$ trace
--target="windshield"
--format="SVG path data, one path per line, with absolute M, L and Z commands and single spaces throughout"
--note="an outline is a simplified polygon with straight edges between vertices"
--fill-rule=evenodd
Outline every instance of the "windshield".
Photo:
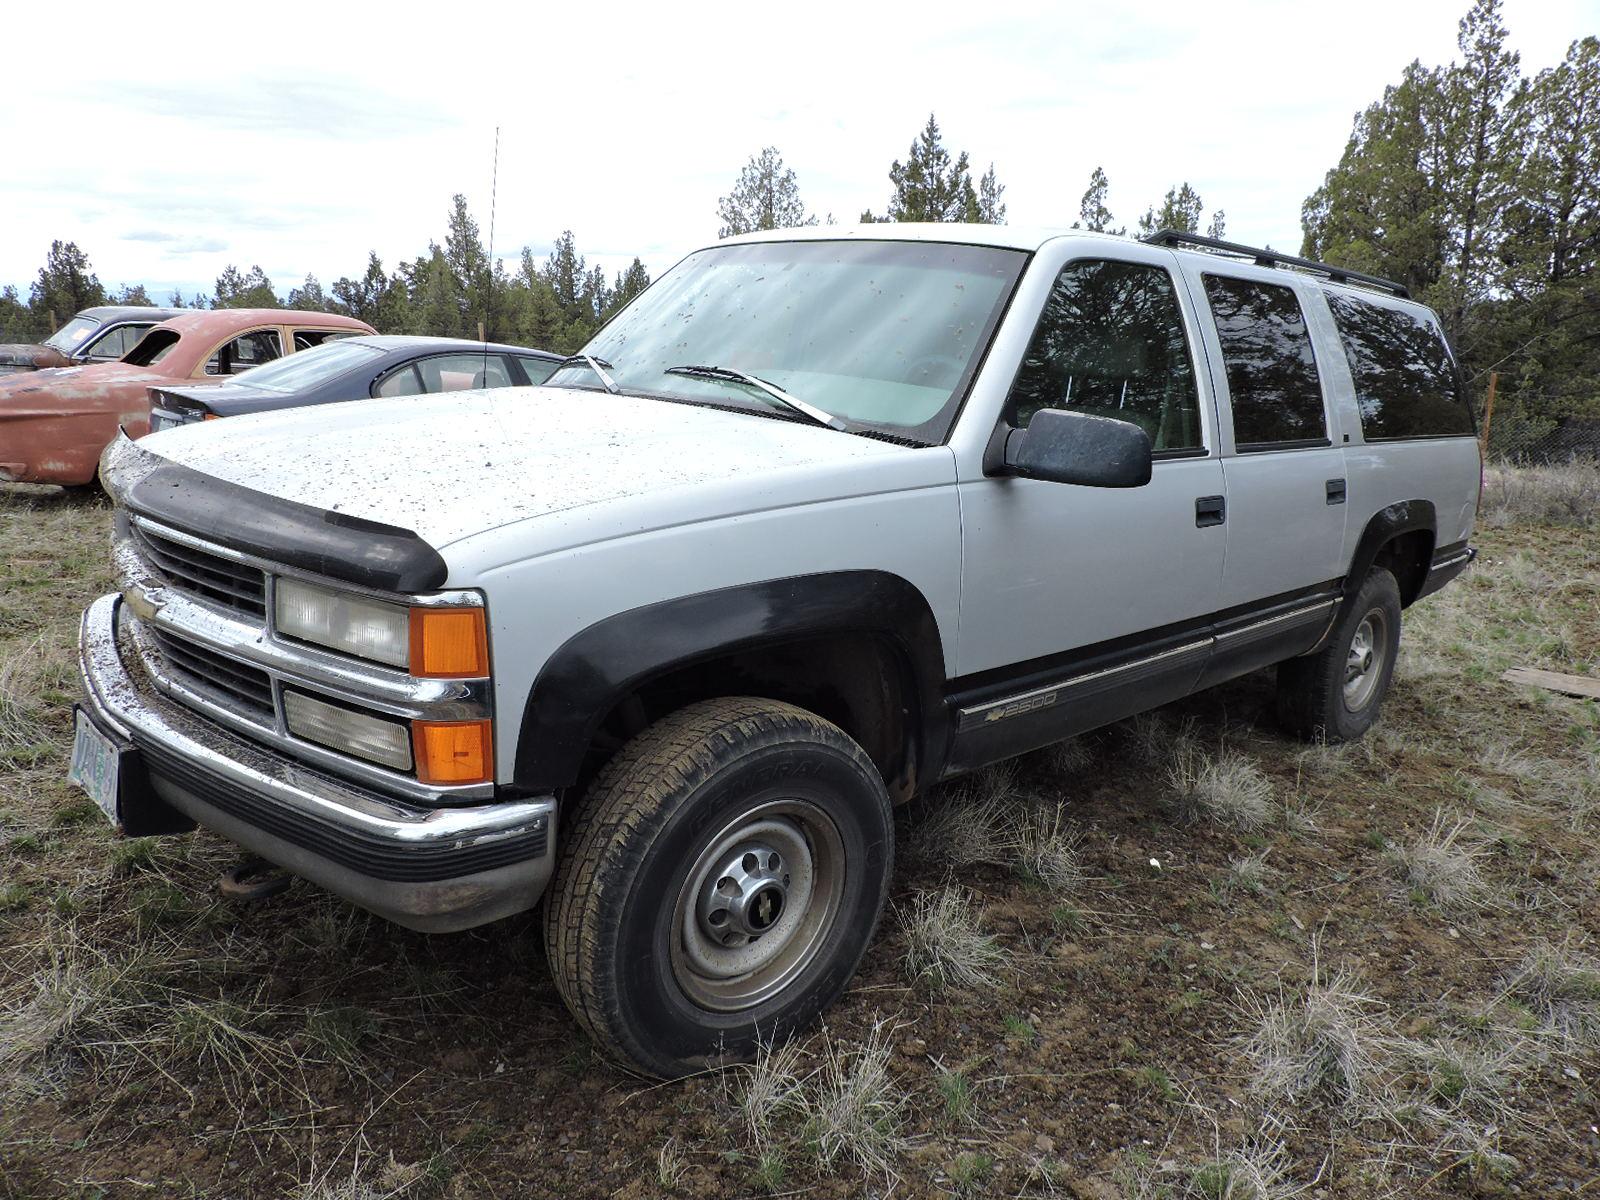
M 382 351 L 371 346 L 339 340 L 304 350 L 248 370 L 246 383 L 249 387 L 288 393 L 300 391 L 320 384 L 362 363 L 382 356 Z
M 754 375 L 849 423 L 929 442 L 941 441 L 1026 256 L 1022 251 L 917 241 L 838 241 L 758 243 L 705 249 L 685 259 L 598 333 L 583 350 L 604 363 L 621 391 L 685 398 L 699 403 L 781 412 L 781 406 L 756 389 L 667 372 L 688 365 L 725 368 Z M 556 371 L 548 385 L 595 388 L 599 380 L 587 366 L 576 363 Z
M 78 315 L 68 322 L 42 343 L 65 354 L 69 354 L 75 349 L 101 324 L 98 320 Z

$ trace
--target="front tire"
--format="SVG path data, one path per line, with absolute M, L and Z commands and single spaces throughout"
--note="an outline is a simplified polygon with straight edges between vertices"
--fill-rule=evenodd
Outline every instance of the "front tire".
M 1346 606 L 1321 651 L 1280 663 L 1277 678 L 1277 707 L 1280 724 L 1299 737 L 1335 744 L 1360 739 L 1376 720 L 1393 675 L 1399 648 L 1402 601 L 1395 577 L 1385 568 L 1373 568 Z
M 738 696 L 696 703 L 659 721 L 627 744 L 596 778 L 571 827 L 545 908 L 546 951 L 558 990 L 578 1021 L 608 1056 L 641 1073 L 668 1079 L 752 1056 L 757 1045 L 807 1025 L 841 994 L 866 950 L 882 911 L 892 870 L 893 828 L 889 799 L 877 770 L 862 749 L 836 726 L 792 705 Z

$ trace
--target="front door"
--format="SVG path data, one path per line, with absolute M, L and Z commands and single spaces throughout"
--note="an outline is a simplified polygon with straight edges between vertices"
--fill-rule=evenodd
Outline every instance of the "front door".
M 1180 697 L 1194 687 L 1210 651 L 1205 626 L 1219 603 L 1227 529 L 1222 522 L 1224 479 L 1215 431 L 1211 384 L 1196 355 L 1195 324 L 1169 252 L 1132 245 L 1113 257 L 1070 260 L 1057 279 L 1008 397 L 1003 420 L 1020 429 L 1042 408 L 1055 407 L 1133 422 L 1148 431 L 1156 454 L 1151 482 L 1136 489 L 1104 489 L 1006 477 L 977 479 L 962 484 L 963 586 L 953 703 L 957 726 L 952 766 L 963 770 Z

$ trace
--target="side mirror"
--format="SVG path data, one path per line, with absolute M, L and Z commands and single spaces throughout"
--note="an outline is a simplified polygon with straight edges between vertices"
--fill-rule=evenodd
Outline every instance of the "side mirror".
M 1095 487 L 1124 488 L 1144 486 L 1151 480 L 1152 446 L 1148 434 L 1137 425 L 1114 419 L 1058 409 L 1042 409 L 1035 413 L 1026 429 L 1012 429 L 1006 438 L 1004 460 L 1008 473 L 1026 478 Z

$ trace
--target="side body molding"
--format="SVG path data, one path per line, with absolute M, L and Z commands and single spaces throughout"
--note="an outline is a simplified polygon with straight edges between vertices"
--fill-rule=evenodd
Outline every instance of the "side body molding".
M 519 733 L 514 779 L 519 787 L 541 790 L 569 787 L 578 780 L 587 750 L 606 714 L 635 689 L 672 671 L 730 653 L 828 635 L 868 635 L 891 648 L 906 677 L 900 681 L 913 712 L 906 714 L 916 744 L 912 749 L 921 779 L 936 778 L 948 735 L 942 695 L 946 664 L 937 624 L 927 600 L 915 586 L 896 574 L 870 570 L 854 570 L 798 576 L 738 586 L 648 605 L 604 619 L 571 637 L 544 664 L 529 694 Z

